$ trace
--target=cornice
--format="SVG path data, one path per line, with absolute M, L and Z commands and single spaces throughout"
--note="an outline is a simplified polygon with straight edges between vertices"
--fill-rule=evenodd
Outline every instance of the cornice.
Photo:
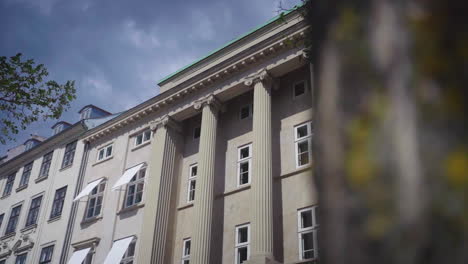
M 255 84 L 260 82 L 265 83 L 271 82 L 271 81 L 273 78 L 266 69 L 261 69 L 261 70 L 247 77 L 244 83 L 246 86 L 250 86 L 255 85 Z
M 167 128 L 169 127 L 175 130 L 175 131 L 180 132 L 182 131 L 182 127 L 168 115 L 165 115 L 160 118 L 154 121 L 150 122 L 150 128 L 152 131 L 156 131 L 158 129 L 162 127 L 166 127 Z
M 216 98 L 213 94 L 209 94 L 209 95 L 195 101 L 194 103 L 194 107 L 196 110 L 200 110 L 201 109 L 205 106 L 209 106 L 218 111 L 219 110 L 221 109 L 222 105 L 221 101 Z
M 220 83 L 232 77 L 236 74 L 246 71 L 255 65 L 268 59 L 277 54 L 294 48 L 298 45 L 302 45 L 307 28 L 305 26 L 291 34 L 271 43 L 268 45 L 239 59 L 227 66 L 219 69 L 213 73 L 202 78 L 190 84 L 181 84 L 185 87 L 177 91 L 175 86 L 163 94 L 161 94 L 161 98 L 155 97 L 155 102 L 149 102 L 153 99 L 148 100 L 147 103 L 142 103 L 142 108 L 138 106 L 127 111 L 134 111 L 133 113 L 125 114 L 101 125 L 94 129 L 90 130 L 88 135 L 85 136 L 84 141 L 88 142 L 92 142 L 110 134 L 117 130 L 121 129 L 147 116 L 158 112 L 169 107 L 192 93 L 208 88 Z

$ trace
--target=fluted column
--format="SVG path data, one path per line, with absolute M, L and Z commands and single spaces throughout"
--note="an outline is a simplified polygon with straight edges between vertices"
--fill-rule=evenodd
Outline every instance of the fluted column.
M 196 188 L 196 198 L 194 202 L 194 213 L 193 230 L 191 258 L 191 263 L 198 264 L 206 264 L 211 263 L 210 259 L 211 255 L 212 219 L 213 210 L 214 194 L 215 159 L 217 123 L 219 109 L 220 105 L 218 100 L 212 95 L 209 96 L 195 103 L 195 109 L 202 109 L 202 119 L 198 158 L 198 172 Z
M 253 138 L 252 176 L 251 193 L 251 202 L 252 206 L 251 215 L 251 222 L 252 246 L 250 261 L 247 263 L 275 263 L 273 255 L 273 207 L 272 184 L 272 146 L 271 103 L 271 95 L 272 79 L 268 74 L 266 70 L 262 70 L 244 83 L 247 85 L 254 85 Z
M 170 217 L 170 211 L 172 193 L 174 181 L 174 172 L 177 155 L 177 139 L 180 128 L 170 117 L 166 116 L 150 124 L 153 131 L 153 137 L 151 155 L 149 163 L 148 173 L 145 184 L 145 207 L 142 231 L 138 248 L 138 263 L 158 264 L 167 262 L 167 253 L 166 249 L 169 241 L 168 233 Z

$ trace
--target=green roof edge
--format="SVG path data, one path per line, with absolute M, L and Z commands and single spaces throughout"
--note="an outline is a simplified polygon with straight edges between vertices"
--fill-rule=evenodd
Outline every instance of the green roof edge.
M 209 57 L 219 51 L 244 38 L 248 36 L 274 22 L 278 20 L 279 18 L 284 16 L 296 10 L 304 5 L 304 1 L 303 3 L 296 5 L 292 8 L 291 9 L 284 12 L 282 12 L 276 16 L 270 19 L 262 25 L 258 26 L 246 33 L 230 41 L 226 44 L 219 48 L 211 52 L 205 56 L 186 66 L 167 76 L 157 82 L 158 85 L 169 79 L 174 76 L 183 71 L 187 69 L 201 61 Z

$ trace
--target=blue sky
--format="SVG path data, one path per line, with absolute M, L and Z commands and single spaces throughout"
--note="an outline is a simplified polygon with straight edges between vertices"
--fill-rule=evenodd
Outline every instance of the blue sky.
M 32 58 L 38 63 L 43 63 L 49 70 L 49 77 L 62 83 L 68 80 L 76 80 L 77 98 L 72 104 L 71 109 L 60 119 L 74 124 L 79 119 L 77 112 L 85 104 L 94 104 L 111 112 L 119 112 L 130 108 L 158 94 L 157 81 L 257 26 L 278 14 L 280 0 L 205 0 L 201 1 L 179 0 L 166 1 L 150 0 L 0 0 L 0 30 L 2 37 L 0 44 L 0 56 L 12 56 L 19 52 L 23 53 L 23 58 Z M 33 133 L 48 137 L 52 132 L 50 128 L 56 121 L 41 122 L 34 124 L 17 136 L 17 141 L 0 146 L 0 155 L 4 154 L 7 149 L 23 142 Z M 289 8 L 300 2 L 299 0 L 282 0 L 282 7 Z

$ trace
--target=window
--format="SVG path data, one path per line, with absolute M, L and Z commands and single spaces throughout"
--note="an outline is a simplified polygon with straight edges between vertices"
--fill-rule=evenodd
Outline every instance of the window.
M 127 186 L 125 203 L 124 207 L 129 207 L 138 204 L 142 200 L 144 184 L 144 180 L 146 172 L 146 168 L 141 168 L 130 181 Z
M 20 255 L 17 255 L 15 262 L 15 264 L 26 264 L 27 254 L 28 253 L 24 253 Z
M 235 243 L 235 264 L 239 264 L 243 263 L 249 259 L 250 253 L 250 224 L 246 224 L 246 225 L 237 226 L 236 228 Z
M 63 124 L 59 124 L 55 126 L 54 131 L 54 135 L 55 135 L 61 132 L 63 128 Z
M 127 250 L 123 256 L 121 261 L 120 264 L 133 264 L 135 252 L 135 249 L 136 241 L 132 241 L 129 245 L 127 249 Z
M 0 217 L 0 229 L 1 229 L 4 217 L 4 214 L 1 214 Z
M 316 210 L 317 206 L 307 208 L 298 211 L 298 225 L 299 247 L 299 254 L 300 260 L 314 259 L 318 257 L 317 246 L 317 229 L 318 225 L 316 219 Z
M 53 151 L 52 151 L 43 156 L 43 158 L 39 175 L 39 178 L 46 177 L 48 176 L 49 171 L 51 164 L 52 157 L 53 155 Z
M 13 188 L 14 183 L 16 174 L 16 172 L 11 174 L 7 177 L 7 178 L 4 190 L 3 195 L 4 196 L 10 195 Z
M 97 216 L 100 215 L 103 199 L 106 182 L 104 181 L 97 186 L 92 190 L 89 196 L 85 218 L 86 219 L 92 218 Z
M 6 228 L 5 235 L 7 235 L 16 232 L 16 227 L 18 223 L 22 205 L 17 205 L 19 206 L 14 207 L 11 211 L 10 217 Z
M 43 264 L 52 263 L 52 258 L 54 247 L 54 245 L 52 245 L 42 248 L 40 256 L 39 264 Z
M 97 162 L 108 158 L 112 156 L 113 147 L 112 143 L 111 145 L 106 146 L 98 150 Z
M 64 168 L 72 165 L 76 148 L 77 142 L 77 140 L 66 145 L 62 164 L 62 168 Z
M 25 227 L 28 227 L 36 224 L 37 222 L 38 217 L 41 204 L 42 200 L 42 196 L 40 196 L 33 199 L 32 199 L 26 222 Z
M 241 120 L 244 119 L 251 117 L 253 113 L 253 109 L 252 104 L 248 104 L 248 105 L 241 106 L 239 114 Z
M 28 141 L 25 146 L 25 151 L 27 151 L 31 149 L 34 145 L 34 142 L 32 141 Z
M 197 164 L 194 164 L 190 166 L 189 171 L 188 191 L 188 199 L 187 197 L 188 202 L 190 202 L 194 201 L 195 197 L 195 193 L 196 181 L 198 167 Z
M 20 179 L 19 187 L 27 186 L 28 184 L 31 173 L 32 168 L 33 164 L 33 162 L 31 162 L 24 166 L 22 175 Z
M 191 239 L 189 238 L 183 240 L 183 247 L 182 260 L 182 264 L 189 264 L 190 262 L 190 257 L 191 243 Z
M 197 139 L 200 138 L 201 131 L 201 127 L 199 126 L 198 126 L 194 128 L 193 133 L 193 139 Z
M 312 135 L 311 128 L 311 123 L 309 122 L 304 124 L 299 125 L 294 128 L 295 138 L 296 160 L 296 167 L 301 167 L 307 165 L 311 162 L 311 139 Z
M 238 148 L 238 159 L 237 174 L 238 176 L 237 185 L 240 186 L 251 183 L 250 182 L 251 169 L 252 149 L 252 144 L 248 144 L 250 145 L 243 146 Z
M 307 87 L 305 81 L 300 81 L 295 83 L 294 82 L 293 89 L 293 98 L 296 98 L 301 96 L 307 93 Z
M 2 259 L 1 261 L 0 259 L 0 264 L 6 264 L 6 259 Z
M 87 109 L 83 109 L 83 111 L 81 113 L 81 119 L 86 119 L 90 118 L 91 114 L 91 108 L 85 108 Z
M 142 145 L 142 144 L 147 142 L 150 141 L 151 137 L 151 130 L 147 130 L 139 134 L 135 137 L 135 146 L 137 146 Z
M 92 264 L 93 258 L 93 254 L 95 254 L 91 251 L 89 251 L 89 252 L 86 256 L 83 262 L 81 263 L 84 264 Z
M 67 186 L 57 189 L 55 194 L 50 217 L 51 219 L 57 217 L 61 215 L 63 207 L 67 189 Z

